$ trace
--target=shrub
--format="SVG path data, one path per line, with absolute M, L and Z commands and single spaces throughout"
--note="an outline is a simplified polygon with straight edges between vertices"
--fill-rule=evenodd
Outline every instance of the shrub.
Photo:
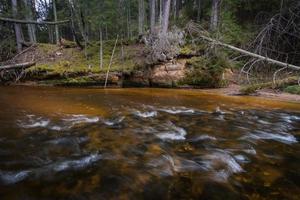
M 186 84 L 194 86 L 197 86 L 205 88 L 216 88 L 223 87 L 228 84 L 227 83 L 227 82 L 223 77 L 224 70 L 231 67 L 231 64 L 227 58 L 222 54 L 213 54 L 215 55 L 207 56 L 195 57 L 191 59 L 187 62 L 187 66 L 189 69 L 185 77 L 181 82 L 181 84 Z
M 300 95 L 300 86 L 298 85 L 292 85 L 294 86 L 289 86 L 284 89 L 284 92 L 288 92 L 288 93 Z

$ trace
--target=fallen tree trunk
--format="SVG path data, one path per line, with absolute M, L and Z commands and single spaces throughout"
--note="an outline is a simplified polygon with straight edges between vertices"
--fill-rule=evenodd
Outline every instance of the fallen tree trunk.
M 35 65 L 37 63 L 33 62 L 27 62 L 23 63 L 15 64 L 0 66 L 0 71 L 7 70 L 11 70 L 22 69 L 26 69 Z
M 240 93 L 243 95 L 247 95 L 252 94 L 260 90 L 267 88 L 276 89 L 285 87 L 289 85 L 293 85 L 298 83 L 298 77 L 293 77 L 295 76 L 287 78 L 280 80 L 279 79 L 276 83 L 272 82 L 263 83 L 250 85 L 244 86 L 240 89 Z
M 258 59 L 269 63 L 278 65 L 279 66 L 289 68 L 295 70 L 300 70 L 300 66 L 298 66 L 272 59 L 261 55 L 250 52 L 236 47 L 222 42 L 211 38 L 203 35 L 201 30 L 200 30 L 192 24 L 190 24 L 187 26 L 190 33 L 194 32 L 201 38 L 216 45 L 222 46 L 238 52 Z
M 256 58 L 269 63 L 275 64 L 279 66 L 285 67 L 296 70 L 300 70 L 300 67 L 298 66 L 287 63 L 286 63 L 276 60 L 263 56 L 247 51 L 243 49 L 238 48 L 234 46 L 226 44 L 214 39 L 202 35 L 198 35 L 202 38 L 217 45 L 221 46 L 226 47 L 233 50 L 249 56 Z
M 11 23 L 24 24 L 28 24 L 45 25 L 54 25 L 65 24 L 70 22 L 69 20 L 65 20 L 53 22 L 47 21 L 42 21 L 38 22 L 40 21 L 24 20 L 14 19 L 10 18 L 6 18 L 0 17 L 0 21 L 10 22 Z

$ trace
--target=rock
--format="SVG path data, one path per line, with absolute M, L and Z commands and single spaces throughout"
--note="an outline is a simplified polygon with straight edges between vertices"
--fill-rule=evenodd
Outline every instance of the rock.
M 124 78 L 123 83 L 123 87 L 174 87 L 178 84 L 176 83 L 181 80 L 185 75 L 185 67 L 186 61 L 184 60 L 178 60 L 177 62 L 173 62 L 171 61 L 167 63 L 159 64 L 152 66 L 152 68 L 148 68 L 142 71 L 135 71 L 128 74 L 123 74 Z
M 172 87 L 176 86 L 177 82 L 181 80 L 184 77 L 185 73 L 185 60 L 179 60 L 177 63 L 171 62 L 161 65 L 154 66 L 153 72 L 152 73 L 151 80 L 152 86 L 165 87 Z

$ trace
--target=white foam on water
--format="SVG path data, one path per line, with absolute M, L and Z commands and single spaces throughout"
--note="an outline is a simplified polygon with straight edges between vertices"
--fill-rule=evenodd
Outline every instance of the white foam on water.
M 240 155 L 235 155 L 234 157 L 237 162 L 242 163 L 249 163 L 250 161 L 246 156 L 239 154 Z
M 48 141 L 49 144 L 58 145 L 68 145 L 72 143 L 74 143 L 78 144 L 83 143 L 89 140 L 89 137 L 85 136 L 86 137 L 62 137 Z
M 289 123 L 292 123 L 294 121 L 300 121 L 300 116 L 290 115 L 286 115 L 282 117 L 283 120 Z
M 90 155 L 77 160 L 74 160 L 64 161 L 60 163 L 56 164 L 55 165 L 53 168 L 54 171 L 59 172 L 65 171 L 68 170 L 76 170 L 85 168 L 101 159 L 102 157 L 101 155 L 97 154 L 92 154 Z
M 177 107 L 173 107 L 171 108 L 167 108 L 157 109 L 160 111 L 165 112 L 171 114 L 191 114 L 195 113 L 195 110 L 186 108 L 185 107 L 175 108 Z
M 287 133 L 276 134 L 274 133 L 270 133 L 262 131 L 257 131 L 254 133 L 252 133 L 244 136 L 239 139 L 246 140 L 272 140 L 286 144 L 293 144 L 298 142 L 296 138 L 292 135 Z
M 223 115 L 227 113 L 223 111 L 222 111 L 219 106 L 218 106 L 213 113 L 214 114 Z
M 192 160 L 185 159 L 177 156 L 173 157 L 169 155 L 162 155 L 161 157 L 151 160 L 148 164 L 148 166 L 150 166 L 152 170 L 162 176 L 172 176 L 175 174 L 173 173 L 182 172 L 187 172 L 194 171 L 203 170 L 202 166 L 196 162 Z
M 256 155 L 257 154 L 256 150 L 252 147 L 248 149 L 243 149 L 244 152 L 249 154 L 252 155 Z
M 197 137 L 191 140 L 194 141 L 203 141 L 207 140 L 216 141 L 217 139 L 217 138 L 212 136 L 206 135 L 201 135 Z
M 54 126 L 50 126 L 49 129 L 55 131 L 60 131 L 64 129 L 65 128 L 55 125 Z
M 157 133 L 157 138 L 158 137 L 163 140 L 185 140 L 186 138 L 187 132 L 183 128 L 175 126 L 173 123 L 171 123 L 168 125 L 170 130 L 162 132 L 158 134 Z
M 34 118 L 33 119 L 34 115 L 27 115 L 28 118 L 29 116 L 29 120 L 27 121 L 21 121 L 20 119 L 18 125 L 23 128 L 29 129 L 32 128 L 43 128 L 48 126 L 50 122 L 50 120 L 48 119 L 44 119 L 40 117 Z
M 156 117 L 157 115 L 157 111 L 151 111 L 147 112 L 135 111 L 134 114 L 135 115 L 142 118 L 147 118 Z
M 264 120 L 258 120 L 259 123 L 265 125 L 271 125 L 271 123 Z
M 113 126 L 121 123 L 125 118 L 125 116 L 123 116 L 116 119 L 112 120 L 102 120 L 105 125 L 109 126 Z
M 71 122 L 73 125 L 83 123 L 95 123 L 99 121 L 99 117 L 90 117 L 85 115 L 81 115 L 82 114 L 78 115 L 72 115 L 70 116 L 72 117 L 63 119 L 64 121 Z
M 1 172 L 0 170 L 0 182 L 5 185 L 10 185 L 15 184 L 24 180 L 30 175 L 31 171 L 27 171 L 13 172 Z
M 215 153 L 208 154 L 201 157 L 201 159 L 200 163 L 202 164 L 203 168 L 212 173 L 215 180 L 218 181 L 222 181 L 226 182 L 228 178 L 229 177 L 233 174 L 242 172 L 244 171 L 242 168 L 234 158 L 230 155 L 224 152 L 213 152 Z

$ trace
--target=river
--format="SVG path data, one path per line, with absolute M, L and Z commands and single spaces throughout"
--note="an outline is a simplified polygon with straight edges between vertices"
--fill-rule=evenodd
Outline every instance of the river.
M 251 97 L 231 97 L 207 93 L 196 90 L 148 89 L 116 89 L 31 87 L 15 86 L 17 87 L 0 87 L 0 199 L 164 199 L 299 199 L 300 189 L 300 104 L 274 101 Z

